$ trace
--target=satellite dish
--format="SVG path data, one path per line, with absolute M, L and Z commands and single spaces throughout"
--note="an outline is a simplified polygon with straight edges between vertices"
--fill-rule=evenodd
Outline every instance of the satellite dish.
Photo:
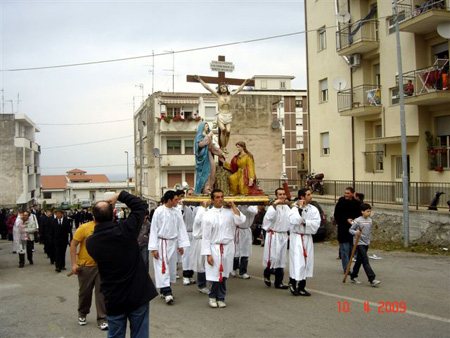
M 182 184 L 183 189 L 187 190 L 188 189 L 190 188 L 188 183 L 185 181 L 183 181 Z
M 158 157 L 160 156 L 160 152 L 159 148 L 155 148 L 154 147 L 153 152 L 154 157 Z
M 350 13 L 346 11 L 340 11 L 336 16 L 337 21 L 340 23 L 346 23 L 350 21 L 351 17 Z
M 440 36 L 446 39 L 450 39 L 450 22 L 445 22 L 447 23 L 442 23 L 437 26 L 437 31 Z
M 176 183 L 174 186 L 174 190 L 181 190 L 182 189 L 182 185 L 180 183 Z
M 345 89 L 347 85 L 347 82 L 345 78 L 339 76 L 339 77 L 334 78 L 332 81 L 332 85 L 335 90 L 340 91 Z
M 280 128 L 280 124 L 279 121 L 276 120 L 271 123 L 271 128 L 275 130 Z

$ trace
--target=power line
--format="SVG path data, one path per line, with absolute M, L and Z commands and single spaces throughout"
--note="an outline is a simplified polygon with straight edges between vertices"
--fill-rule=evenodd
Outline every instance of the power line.
M 106 142 L 114 140 L 122 139 L 126 138 L 133 137 L 133 135 L 127 135 L 129 136 L 125 136 L 107 139 L 95 141 L 80 143 L 76 144 L 64 145 L 60 146 L 48 147 L 42 148 L 43 150 L 50 149 L 62 148 L 71 147 L 75 146 L 92 144 L 97 143 Z
M 107 165 L 81 166 L 80 165 L 74 166 L 70 166 L 52 167 L 41 167 L 41 169 L 49 170 L 50 169 L 63 169 L 80 167 L 81 168 L 89 168 L 112 167 L 126 167 L 126 164 L 107 164 Z
M 63 68 L 72 67 L 115 62 L 126 61 L 145 58 L 177 54 L 192 52 L 197 51 L 217 48 L 222 47 L 232 46 L 233 45 L 250 43 L 279 38 L 297 35 L 306 33 L 304 31 L 300 31 L 298 32 L 290 33 L 266 37 L 253 39 L 214 45 L 194 48 L 187 49 L 176 51 L 165 52 L 154 54 L 122 58 L 103 60 L 68 64 L 48 66 L 33 67 L 27 68 L 3 69 L 0 71 L 5 72 L 27 71 L 48 69 Z
M 38 125 L 45 126 L 43 125 L 50 126 L 63 126 L 82 125 L 94 125 L 112 123 L 130 121 L 134 120 L 132 119 L 121 119 L 123 120 L 118 120 L 104 121 L 96 122 L 76 123 L 35 123 Z

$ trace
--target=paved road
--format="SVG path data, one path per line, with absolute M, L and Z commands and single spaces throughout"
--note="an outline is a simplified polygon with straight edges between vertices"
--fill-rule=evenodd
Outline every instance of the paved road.
M 377 288 L 370 287 L 362 274 L 363 284 L 342 283 L 342 275 L 337 255 L 337 247 L 326 243 L 318 243 L 315 248 L 315 267 L 314 278 L 308 280 L 307 288 L 313 295 L 308 298 L 291 296 L 288 291 L 265 287 L 262 278 L 262 248 L 254 246 L 249 265 L 250 280 L 231 279 L 228 284 L 227 309 L 210 309 L 207 304 L 207 296 L 199 293 L 196 286 L 184 286 L 179 283 L 174 286 L 175 304 L 169 307 L 159 298 L 151 302 L 151 327 L 150 332 L 152 337 L 353 337 L 450 337 L 450 258 L 407 253 L 398 253 L 375 251 L 383 260 L 371 260 L 372 267 L 383 284 Z M 41 245 L 36 246 L 35 265 L 19 269 L 17 255 L 11 254 L 11 242 L 1 240 L 0 248 L 0 337 L 4 338 L 105 337 L 106 333 L 95 327 L 95 312 L 88 316 L 88 326 L 80 327 L 77 322 L 77 278 L 56 273 L 45 257 Z M 385 313 L 394 302 L 405 302 L 406 313 Z M 379 302 L 390 303 L 384 313 L 378 312 Z M 370 313 L 365 313 L 364 302 L 369 302 Z M 339 301 L 342 307 L 339 313 Z M 285 282 L 288 276 L 286 271 Z

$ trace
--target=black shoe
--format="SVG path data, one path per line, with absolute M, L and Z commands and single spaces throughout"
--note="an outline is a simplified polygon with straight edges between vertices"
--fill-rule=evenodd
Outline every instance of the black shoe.
M 64 267 L 62 267 L 61 270 L 66 270 L 66 268 Z
M 291 285 L 289 285 L 289 290 L 293 296 L 299 296 L 299 292 Z
M 35 263 L 33 261 L 29 261 L 29 264 L 32 265 Z
M 302 296 L 311 296 L 311 294 L 305 290 L 298 290 L 299 295 Z
M 61 269 L 57 268 L 54 270 L 59 273 L 61 272 Z
M 266 286 L 271 287 L 271 283 L 270 279 L 266 278 L 265 277 L 264 282 L 266 285 Z
M 282 284 L 279 285 L 274 287 L 277 289 L 283 289 L 285 290 L 289 288 L 288 285 Z

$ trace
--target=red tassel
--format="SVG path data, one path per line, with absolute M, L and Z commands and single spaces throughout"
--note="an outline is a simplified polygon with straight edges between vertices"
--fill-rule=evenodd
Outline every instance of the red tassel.
M 166 267 L 165 262 L 163 259 L 162 266 L 162 274 L 165 274 L 166 271 Z
M 224 270 L 223 267 L 222 259 L 223 255 L 223 244 L 220 244 L 220 255 L 221 257 L 219 270 L 220 274 L 219 277 L 219 282 L 222 282 L 223 280 L 223 276 L 222 274 Z
M 162 274 L 165 274 L 166 272 L 166 266 L 164 258 L 164 246 L 165 240 L 162 240 L 161 247 L 162 255 L 161 253 L 162 263 Z

